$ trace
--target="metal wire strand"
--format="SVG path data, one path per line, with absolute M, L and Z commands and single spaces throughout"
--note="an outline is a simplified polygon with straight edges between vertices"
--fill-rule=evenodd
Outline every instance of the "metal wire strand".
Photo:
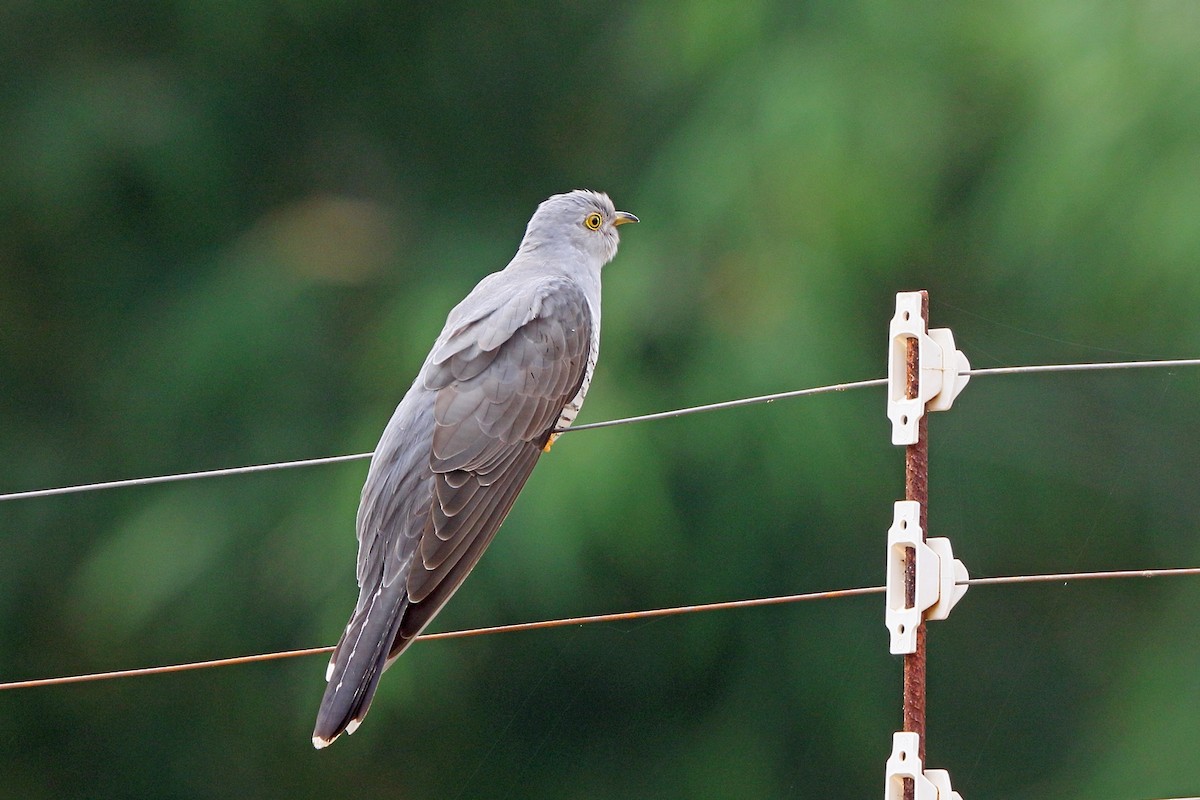
M 354 454 L 287 461 L 264 464 L 74 485 L 45 489 L 18 491 L 0 494 L 0 502 L 189 480 L 245 474 L 369 459 L 373 453 Z M 779 400 L 886 385 L 887 378 L 848 382 L 745 398 L 573 426 L 558 433 L 568 433 L 678 417 L 757 404 L 765 404 Z M 1020 366 L 973 369 L 959 374 L 975 376 L 1149 368 L 1165 368 L 1200 366 L 1200 359 L 1175 359 L 1168 360 Z
M 538 621 L 421 635 L 419 639 L 425 641 L 461 638 L 601 623 L 635 621 L 678 615 L 870 595 L 883 593 L 886 587 L 874 586 L 759 598 Z M 201 669 L 230 666 L 328 653 L 333 650 L 333 646 L 325 646 L 154 667 L 128 669 L 51 678 L 33 679 L 0 683 L 0 691 L 41 687 L 180 672 Z M 1006 585 L 1024 583 L 1059 582 L 1105 579 L 1140 578 L 1200 575 L 1200 568 L 1158 569 L 1066 573 L 976 578 L 959 583 L 969 585 Z
M 28 499 L 84 492 L 207 478 L 248 474 L 252 473 L 351 461 L 369 459 L 374 453 L 356 454 L 324 457 L 220 469 L 100 482 L 45 489 L 13 492 L 0 495 L 0 501 L 19 499 Z
M 1126 369 L 1164 368 L 1200 366 L 1200 359 L 1174 359 L 1172 360 L 1150 360 L 1119 362 L 1108 362 L 1000 367 L 974 369 L 958 373 L 962 375 L 976 376 L 1063 372 L 1098 371 Z

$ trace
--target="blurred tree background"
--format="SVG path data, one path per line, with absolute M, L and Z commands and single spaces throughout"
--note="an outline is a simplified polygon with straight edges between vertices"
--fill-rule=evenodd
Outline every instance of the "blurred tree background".
M 482 275 L 505 265 L 538 201 L 580 185 L 602 190 L 641 218 L 606 273 L 604 354 L 581 422 L 879 375 L 895 291 L 929 288 L 934 325 L 951 327 L 975 366 L 1200 356 L 1200 7 L 1193 3 L 932 3 L 655 0 L 606 4 L 399 4 L 362 1 L 25 3 L 0 6 L 0 492 L 370 450 L 452 306 Z M 17 797 L 783 798 L 875 796 L 898 722 L 900 675 L 875 597 L 418 645 L 389 672 L 363 730 L 319 754 L 308 743 L 326 662 L 320 657 L 146 678 L 0 693 L 0 796 Z M 891 503 L 903 494 L 901 449 L 890 447 L 881 391 L 870 390 L 569 435 L 543 463 L 482 563 L 435 624 L 435 630 L 880 583 Z M 0 681 L 104 670 L 333 643 L 354 601 L 354 515 L 365 462 L 0 504 Z M 929 757 L 966 797 L 1149 798 L 1200 792 L 1200 595 L 1193 579 L 972 589 L 951 620 L 930 631 Z M 975 575 L 1197 564 L 1200 371 L 976 378 L 950 413 L 932 419 L 931 533 L 949 536 Z

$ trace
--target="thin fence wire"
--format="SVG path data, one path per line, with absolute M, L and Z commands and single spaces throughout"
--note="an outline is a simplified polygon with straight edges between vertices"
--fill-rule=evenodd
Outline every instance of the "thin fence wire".
M 419 635 L 421 641 L 442 640 L 593 624 L 635 621 L 679 615 L 880 594 L 886 590 L 882 585 L 758 598 L 547 620 Z M 328 653 L 333 650 L 332 645 L 162 666 L 119 670 L 51 678 L 33 679 L 0 683 L 0 691 L 43 687 L 171 673 L 254 663 Z M 1149 578 L 1200 575 L 1199 568 L 1179 568 L 1058 573 L 977 578 L 961 581 L 958 585 L 1004 585 L 1110 579 Z
M 886 385 L 887 378 L 856 381 L 739 399 L 661 412 L 573 426 L 560 432 L 564 433 L 596 429 L 634 423 L 672 418 L 757 404 L 770 403 L 779 400 Z
M 373 453 L 363 453 L 304 459 L 238 467 L 207 470 L 12 492 L 0 494 L 0 502 L 21 499 L 30 499 L 94 491 L 245 474 L 370 459 Z M 572 426 L 559 432 L 568 433 L 685 416 L 758 404 L 767 404 L 780 400 L 887 385 L 887 378 L 880 378 L 841 383 L 744 398 L 666 411 Z M 1128 369 L 1165 368 L 1200 366 L 1199 358 L 1165 360 L 998 367 L 967 370 L 960 375 L 981 376 Z
M 1037 365 L 983 368 L 964 371 L 958 374 L 972 376 L 1022 374 L 1059 372 L 1071 372 L 1128 369 L 1163 368 L 1194 366 L 1200 365 L 1200 359 L 1175 359 L 1171 360 L 1151 360 L 1120 362 L 1107 362 L 1047 365 Z
M 0 495 L 0 501 L 20 499 L 29 499 L 85 492 L 208 478 L 238 475 L 367 459 L 374 453 L 362 453 L 346 455 L 314 458 L 281 462 L 171 474 L 140 478 L 126 479 L 35 490 L 12 492 Z

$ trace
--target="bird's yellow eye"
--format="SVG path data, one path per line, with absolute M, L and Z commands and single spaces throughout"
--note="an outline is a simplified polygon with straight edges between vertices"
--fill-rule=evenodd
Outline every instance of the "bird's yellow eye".
M 602 216 L 598 213 L 592 213 L 585 217 L 584 223 L 587 228 L 593 231 L 599 230 L 602 224 Z

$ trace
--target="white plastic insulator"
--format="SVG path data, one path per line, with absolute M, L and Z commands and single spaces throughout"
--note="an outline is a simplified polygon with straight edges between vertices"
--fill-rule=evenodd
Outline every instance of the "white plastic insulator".
M 896 445 L 908 445 L 917 443 L 919 421 L 926 411 L 943 411 L 948 409 L 969 380 L 969 375 L 961 374 L 970 370 L 969 359 L 955 347 L 952 333 L 948 328 L 928 330 L 927 321 L 921 314 L 921 292 L 902 292 L 897 294 L 896 311 L 889 328 L 888 389 L 888 416 L 893 425 L 892 442 Z M 907 344 L 912 339 L 917 340 L 919 377 L 916 397 L 907 398 Z
M 912 732 L 895 732 L 893 736 L 893 749 L 886 765 L 885 800 L 902 800 L 904 796 L 904 778 L 910 778 L 914 784 L 914 800 L 962 800 L 961 795 L 952 789 L 948 772 L 944 770 L 924 770 L 919 754 L 919 734 Z
M 952 789 L 948 771 L 944 770 L 924 770 L 924 776 L 937 788 L 937 795 L 939 800 L 962 800 L 961 795 Z
M 937 537 L 926 540 L 926 545 L 938 555 L 938 569 L 939 587 L 938 600 L 925 612 L 926 620 L 945 620 L 949 615 L 951 610 L 965 594 L 968 588 L 969 572 L 962 561 L 954 557 L 950 539 L 943 537 Z
M 938 790 L 936 785 L 925 776 L 922 762 L 919 756 L 919 734 L 912 732 L 895 732 L 893 736 L 893 749 L 886 766 L 885 800 L 904 800 L 904 778 L 910 778 L 914 784 L 914 800 L 938 800 Z
M 888 533 L 885 622 L 890 634 L 890 653 L 906 654 L 916 652 L 917 630 L 923 619 L 945 619 L 969 587 L 960 584 L 969 577 L 965 564 L 954 558 L 950 539 L 934 538 L 924 542 L 920 519 L 920 504 L 915 501 L 899 501 L 894 504 L 894 521 Z M 911 607 L 906 601 L 906 553 L 911 550 L 915 559 L 915 597 Z
M 923 618 L 923 612 L 938 600 L 939 587 L 937 572 L 929 570 L 929 560 L 938 557 L 924 542 L 920 521 L 920 504 L 915 501 L 897 501 L 894 508 L 894 521 L 888 533 L 888 547 L 886 575 L 886 604 L 885 621 L 890 633 L 890 652 L 894 654 L 913 653 L 916 649 L 917 630 Z M 916 560 L 916 582 L 914 604 L 909 606 L 906 601 L 906 551 L 911 549 Z

